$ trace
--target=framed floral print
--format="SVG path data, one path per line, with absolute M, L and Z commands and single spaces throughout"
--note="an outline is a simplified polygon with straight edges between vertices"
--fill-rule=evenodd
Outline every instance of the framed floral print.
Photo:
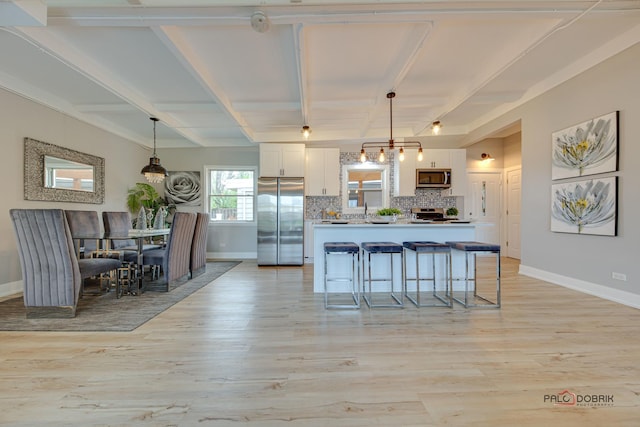
M 552 180 L 570 178 L 616 171 L 618 164 L 618 110 L 568 128 L 552 133 Z
M 551 231 L 557 232 L 611 236 L 616 236 L 617 230 L 617 177 L 607 177 L 587 180 L 553 184 L 551 198 Z
M 164 185 L 165 196 L 169 202 L 176 205 L 189 206 L 200 206 L 201 202 L 201 189 L 200 172 L 194 171 L 169 171 Z

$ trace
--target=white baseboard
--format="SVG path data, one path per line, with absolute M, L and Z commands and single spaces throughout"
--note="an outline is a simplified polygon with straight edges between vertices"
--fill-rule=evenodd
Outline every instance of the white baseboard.
M 241 260 L 248 259 L 257 259 L 257 253 L 251 252 L 207 252 L 207 259 L 223 259 L 234 260 L 243 259 Z
M 4 297 L 16 294 L 22 293 L 23 289 L 23 284 L 22 280 L 18 281 L 0 284 L 0 297 Z
M 519 270 L 519 274 L 538 279 L 565 287 L 574 290 L 587 294 L 595 296 L 635 308 L 640 308 L 640 295 L 581 280 L 549 272 L 521 264 Z

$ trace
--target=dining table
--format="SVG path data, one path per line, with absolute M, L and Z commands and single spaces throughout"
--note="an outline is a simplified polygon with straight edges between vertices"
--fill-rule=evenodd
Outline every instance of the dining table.
M 126 233 L 120 232 L 103 233 L 99 235 L 88 235 L 72 236 L 76 243 L 76 250 L 79 257 L 81 246 L 81 242 L 85 240 L 96 240 L 101 243 L 97 251 L 97 256 L 101 256 L 99 252 L 108 253 L 115 253 L 121 250 L 110 250 L 110 240 L 135 240 L 137 256 L 136 261 L 137 274 L 135 274 L 135 289 L 130 289 L 131 294 L 139 295 L 145 291 L 143 256 L 143 251 L 145 240 L 154 237 L 165 237 L 170 234 L 171 228 L 165 228 L 157 229 L 155 228 L 147 229 L 129 229 Z M 119 285 L 118 287 L 117 297 L 120 298 Z

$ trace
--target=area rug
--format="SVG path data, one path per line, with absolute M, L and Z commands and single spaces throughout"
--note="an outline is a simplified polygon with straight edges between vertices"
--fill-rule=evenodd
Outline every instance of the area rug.
M 27 319 L 25 315 L 25 309 L 22 296 L 0 302 L 0 331 L 113 331 L 118 332 L 131 331 L 137 328 L 194 292 L 202 288 L 240 263 L 239 261 L 218 261 L 207 263 L 205 272 L 199 276 L 165 292 L 155 291 L 153 287 L 139 296 L 125 295 L 117 299 L 114 291 L 100 295 L 86 295 L 81 298 L 78 305 L 75 318 L 59 319 Z

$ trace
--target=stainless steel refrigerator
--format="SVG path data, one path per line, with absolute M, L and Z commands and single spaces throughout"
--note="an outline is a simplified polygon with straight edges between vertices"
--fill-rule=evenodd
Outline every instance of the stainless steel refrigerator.
M 270 178 L 260 177 L 258 181 L 258 195 L 257 218 L 258 222 L 257 241 L 257 258 L 259 266 L 274 265 L 302 265 L 304 261 L 303 253 L 304 233 L 304 178 Z

